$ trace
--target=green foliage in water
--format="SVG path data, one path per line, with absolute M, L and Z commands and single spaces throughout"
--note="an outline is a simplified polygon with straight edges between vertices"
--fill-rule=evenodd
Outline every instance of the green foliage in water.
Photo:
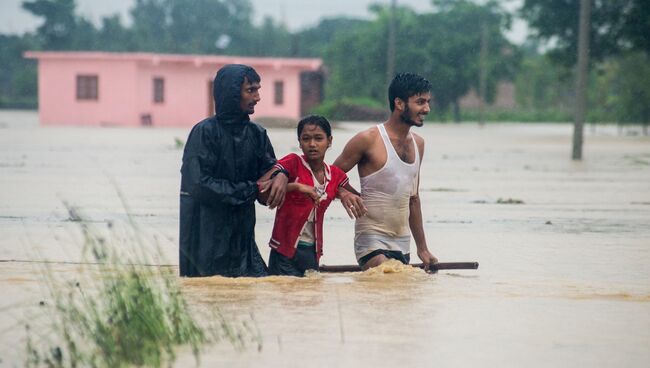
M 495 202 L 498 204 L 524 204 L 524 201 L 519 199 L 507 198 L 508 199 L 502 198 L 497 198 L 499 199 Z
M 183 295 L 174 269 L 167 266 L 157 266 L 150 257 L 117 251 L 113 238 L 107 237 L 81 216 L 77 210 L 69 206 L 70 219 L 79 224 L 84 238 L 85 261 L 79 272 L 73 275 L 73 279 L 61 280 L 51 268 L 44 271 L 46 283 L 50 293 L 50 299 L 40 302 L 39 313 L 49 321 L 51 332 L 44 334 L 42 326 L 27 325 L 27 367 L 108 367 L 141 366 L 158 367 L 172 364 L 176 357 L 175 349 L 181 346 L 190 346 L 198 365 L 202 345 L 224 340 L 228 341 L 237 349 L 245 349 L 251 340 L 261 348 L 261 340 L 257 331 L 248 324 L 241 325 L 227 320 L 216 308 L 212 312 L 212 322 L 206 327 L 201 326 L 193 316 Z M 135 237 L 130 240 L 141 249 L 142 237 Z M 113 226 L 109 225 L 108 235 L 114 232 Z M 34 338 L 34 331 L 38 331 L 38 339 Z
M 175 141 L 174 147 L 179 150 L 184 148 L 185 144 L 185 142 L 181 139 L 178 137 L 174 137 L 174 143 Z

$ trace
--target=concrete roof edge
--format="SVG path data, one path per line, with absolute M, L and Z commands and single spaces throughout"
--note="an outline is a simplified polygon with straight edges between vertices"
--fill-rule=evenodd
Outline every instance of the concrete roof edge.
M 168 62 L 183 63 L 190 63 L 194 64 L 198 61 L 202 64 L 249 64 L 253 66 L 290 67 L 301 67 L 316 70 L 323 66 L 323 60 L 319 58 L 290 58 L 268 57 L 238 56 L 212 55 L 186 54 L 164 54 L 141 52 L 113 52 L 91 51 L 27 51 L 23 54 L 25 58 L 41 60 L 66 60 L 73 59 L 96 60 L 147 61 L 162 63 Z

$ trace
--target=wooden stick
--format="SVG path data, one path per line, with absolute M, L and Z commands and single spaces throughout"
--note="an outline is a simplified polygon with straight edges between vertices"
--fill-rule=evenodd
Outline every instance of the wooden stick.
M 429 265 L 429 272 L 437 272 L 438 270 L 459 269 L 478 269 L 478 262 L 442 262 Z M 319 271 L 325 273 L 359 272 L 362 271 L 361 267 L 357 265 L 336 265 L 334 266 L 322 265 L 319 267 Z M 410 264 L 411 266 L 420 268 L 424 268 L 424 264 L 421 263 L 417 264 Z

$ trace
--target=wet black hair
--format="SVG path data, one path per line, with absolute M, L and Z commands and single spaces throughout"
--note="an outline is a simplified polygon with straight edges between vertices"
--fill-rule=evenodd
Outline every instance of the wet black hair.
M 297 127 L 297 134 L 299 139 L 305 125 L 315 125 L 321 128 L 325 132 L 327 137 L 331 137 L 331 126 L 329 122 L 325 117 L 318 115 L 309 115 L 300 120 Z
M 244 74 L 245 78 L 251 83 L 255 82 L 259 83 L 261 80 L 261 78 L 254 68 L 251 67 L 247 65 L 245 65 L 245 69 Z
M 432 86 L 430 82 L 424 78 L 414 73 L 399 73 L 394 78 L 389 86 L 388 95 L 389 104 L 391 112 L 394 111 L 395 106 L 394 99 L 399 98 L 405 102 L 408 102 L 409 97 L 429 92 L 431 90 Z
M 213 83 L 213 93 L 216 113 L 216 117 L 221 120 L 241 119 L 245 120 L 249 120 L 248 114 L 245 114 L 240 107 L 241 95 L 241 86 L 247 78 L 251 83 L 256 82 L 260 82 L 261 79 L 258 73 L 251 67 L 247 65 L 237 64 L 227 64 L 218 70 Z

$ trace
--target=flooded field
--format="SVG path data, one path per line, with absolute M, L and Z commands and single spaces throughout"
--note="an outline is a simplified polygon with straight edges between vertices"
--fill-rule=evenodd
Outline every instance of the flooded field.
M 218 277 L 180 280 L 185 295 L 200 318 L 207 318 L 203 311 L 216 304 L 230 319 L 254 319 L 263 345 L 240 352 L 225 344 L 207 347 L 200 366 L 255 367 L 465 366 L 540 367 L 647 367 L 650 353 L 650 138 L 635 134 L 634 127 L 620 131 L 614 126 L 585 127 L 584 161 L 570 161 L 572 126 L 553 124 L 489 124 L 482 128 L 474 124 L 431 124 L 416 130 L 427 141 L 421 176 L 421 193 L 428 246 L 441 261 L 479 261 L 479 270 L 445 271 L 432 276 L 411 268 L 388 273 L 313 274 L 306 278 L 227 279 Z M 57 274 L 74 276 L 79 271 L 83 240 L 64 203 L 75 206 L 97 227 L 119 229 L 132 218 L 145 242 L 120 242 L 130 250 L 162 251 L 161 264 L 175 266 L 177 261 L 179 168 L 182 152 L 178 141 L 185 141 L 189 129 L 150 129 L 39 127 L 34 112 L 0 111 L 0 294 L 0 366 L 24 366 L 25 324 L 32 321 L 35 306 L 48 295 L 39 273 L 45 261 Z M 324 264 L 354 264 L 353 223 L 336 201 L 326 214 Z M 274 212 L 259 206 L 255 239 L 266 259 Z M 326 159 L 332 163 L 348 139 L 369 124 L 344 123 L 334 129 L 334 143 Z M 298 151 L 294 130 L 272 129 L 268 131 L 278 156 Z M 195 366 L 190 350 L 180 350 L 176 366 Z M 351 182 L 358 188 L 358 176 L 353 172 Z

